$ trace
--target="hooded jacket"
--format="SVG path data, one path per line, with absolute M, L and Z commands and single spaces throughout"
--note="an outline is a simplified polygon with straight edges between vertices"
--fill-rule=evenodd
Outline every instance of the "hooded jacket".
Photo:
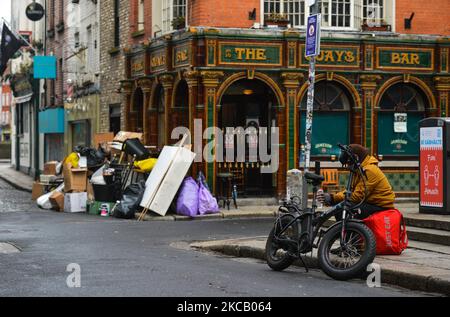
M 378 161 L 375 157 L 368 155 L 361 165 L 367 177 L 365 180 L 367 191 L 366 203 L 388 209 L 394 208 L 395 194 L 387 178 L 378 166 Z M 365 194 L 365 190 L 364 183 L 359 174 L 356 174 L 352 186 L 352 195 L 350 199 L 352 202 L 357 203 L 361 202 L 364 198 Z M 345 191 L 343 191 L 332 195 L 333 202 L 336 204 L 344 200 L 345 195 Z

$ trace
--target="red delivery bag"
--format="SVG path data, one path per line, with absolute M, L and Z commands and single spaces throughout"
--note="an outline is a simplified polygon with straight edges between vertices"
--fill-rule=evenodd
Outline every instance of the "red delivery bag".
M 364 223 L 373 231 L 376 239 L 376 255 L 399 255 L 408 247 L 408 241 L 405 223 L 402 215 L 399 210 L 393 209 L 394 210 L 389 210 L 378 212 L 364 219 Z

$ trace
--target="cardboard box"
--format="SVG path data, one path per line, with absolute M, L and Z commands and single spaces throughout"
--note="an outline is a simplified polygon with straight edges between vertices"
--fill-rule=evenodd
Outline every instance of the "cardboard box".
M 87 189 L 87 173 L 88 173 L 87 169 L 83 168 L 72 169 L 72 166 L 69 164 L 65 164 L 63 170 L 65 189 L 64 187 L 65 192 L 85 192 Z
M 44 184 L 48 184 L 52 182 L 55 182 L 58 178 L 58 176 L 54 175 L 49 175 L 43 174 L 41 175 L 40 176 L 40 182 Z
M 114 139 L 114 134 L 113 132 L 109 132 L 107 133 L 100 133 L 94 134 L 93 141 L 94 139 L 93 146 L 94 144 L 94 148 L 98 148 L 99 144 L 101 146 L 105 145 L 109 142 L 112 142 Z
M 64 211 L 64 203 L 65 195 L 62 193 L 58 191 L 55 191 L 50 197 L 49 199 L 53 209 L 60 212 Z
M 56 161 L 52 161 L 44 164 L 44 169 L 43 174 L 46 175 L 57 175 L 57 165 L 60 163 Z
M 94 191 L 93 186 L 89 181 L 87 184 L 87 196 L 89 201 L 94 201 L 95 199 Z
M 81 193 L 66 193 L 64 196 L 64 212 L 73 213 L 79 213 L 86 212 L 87 208 L 87 194 L 88 193 L 85 192 Z
M 40 197 L 46 193 L 45 190 L 45 186 L 39 182 L 37 182 L 37 181 L 33 183 L 32 192 L 32 200 L 35 201 Z
M 143 141 L 143 133 L 129 132 L 125 131 L 121 131 L 115 136 L 113 141 L 118 142 L 124 142 L 129 139 L 132 139 L 137 138 L 141 140 L 139 141 Z

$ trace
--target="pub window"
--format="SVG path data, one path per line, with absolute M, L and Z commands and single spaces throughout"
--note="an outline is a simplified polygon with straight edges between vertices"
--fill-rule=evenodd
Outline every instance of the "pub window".
M 382 25 L 391 24 L 392 16 L 395 4 L 392 0 L 319 0 L 318 5 L 319 12 L 322 14 L 322 25 L 324 28 L 352 30 L 359 31 L 363 23 L 378 23 L 375 25 Z M 264 19 L 267 19 L 271 13 L 285 14 L 293 27 L 304 27 L 310 12 L 310 8 L 305 0 L 261 0 L 264 5 Z
M 137 23 L 138 31 L 140 31 L 144 30 L 144 24 L 145 26 L 144 17 L 144 0 L 138 0 L 138 19 Z
M 384 15 L 384 0 L 363 0 L 363 16 L 364 22 L 368 24 L 379 25 L 383 23 Z
M 347 144 L 350 142 L 350 134 L 349 130 L 350 122 L 350 111 L 352 107 L 352 99 L 347 90 L 339 83 L 325 80 L 317 83 L 315 88 L 314 105 L 313 136 L 312 134 L 312 149 L 311 154 L 314 156 L 324 156 L 339 155 L 340 151 L 337 145 L 338 143 Z M 300 143 L 303 144 L 305 139 L 306 110 L 307 106 L 307 94 L 305 94 L 300 105 L 300 113 L 301 117 L 300 124 Z
M 186 19 L 187 5 L 187 0 L 163 0 L 162 13 L 162 32 L 165 33 L 170 32 L 174 29 L 172 23 L 175 19 L 182 18 Z
M 419 121 L 425 117 L 425 107 L 427 98 L 419 87 L 408 83 L 399 83 L 390 87 L 383 95 L 379 103 L 378 120 L 378 154 L 385 156 L 417 156 L 419 152 Z
M 305 0 L 264 0 L 264 18 L 268 19 L 271 14 L 276 13 L 281 14 L 285 14 L 293 27 L 305 26 L 305 21 L 306 17 L 305 12 Z

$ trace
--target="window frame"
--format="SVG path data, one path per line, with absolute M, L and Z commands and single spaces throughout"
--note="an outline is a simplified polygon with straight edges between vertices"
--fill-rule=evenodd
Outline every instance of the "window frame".
M 172 22 L 174 18 L 174 12 L 175 6 L 179 7 L 183 7 L 184 6 L 184 12 L 185 22 L 186 28 L 188 25 L 188 20 L 187 22 L 188 12 L 188 7 L 189 1 L 187 0 L 177 0 L 180 1 L 184 1 L 184 5 L 183 4 L 179 5 L 179 4 L 175 5 L 175 1 L 178 1 L 176 0 L 162 0 L 161 13 L 161 24 L 162 34 L 166 34 L 174 32 L 175 30 L 173 29 Z
M 349 31 L 362 32 L 362 26 L 364 19 L 364 0 L 350 0 L 350 26 L 327 26 L 322 24 L 322 30 L 329 31 Z M 391 26 L 391 32 L 395 32 L 395 0 L 383 0 L 383 20 L 389 25 Z M 293 26 L 293 28 L 300 29 L 306 29 L 307 19 L 310 14 L 310 8 L 305 0 L 304 20 L 306 25 L 298 26 Z M 260 19 L 260 24 L 265 25 L 265 18 L 266 14 L 265 9 L 265 4 L 266 0 L 260 0 L 260 6 L 261 10 Z M 328 20 L 331 25 L 332 15 L 331 11 L 332 9 L 332 4 L 334 0 L 322 0 L 320 1 L 328 3 Z M 286 0 L 272 0 L 280 2 L 280 12 L 283 13 L 284 4 Z M 322 11 L 322 17 L 325 15 Z M 389 10 L 390 14 L 387 14 Z M 377 1 L 379 0 L 372 0 Z

